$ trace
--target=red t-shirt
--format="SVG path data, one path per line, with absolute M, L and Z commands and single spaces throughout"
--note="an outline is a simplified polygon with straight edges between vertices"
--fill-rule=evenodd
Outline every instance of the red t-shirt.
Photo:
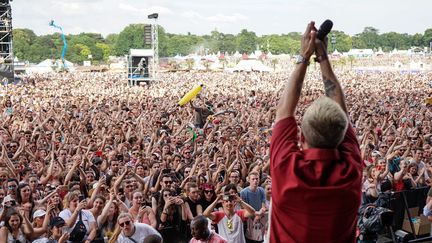
M 270 235 L 271 243 L 285 242 L 355 242 L 355 236 L 357 213 L 361 200 L 362 161 L 359 146 L 353 129 L 350 124 L 343 141 L 337 149 L 323 149 L 313 148 L 301 151 L 298 145 L 298 130 L 295 118 L 291 117 L 279 121 L 274 127 L 270 149 L 271 161 L 272 191 L 272 205 Z

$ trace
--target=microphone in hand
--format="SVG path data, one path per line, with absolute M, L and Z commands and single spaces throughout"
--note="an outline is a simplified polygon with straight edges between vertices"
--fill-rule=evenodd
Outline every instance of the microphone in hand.
M 330 20 L 325 20 L 321 25 L 317 33 L 317 38 L 322 41 L 324 41 L 324 39 L 328 34 L 331 30 L 333 26 L 333 22 Z

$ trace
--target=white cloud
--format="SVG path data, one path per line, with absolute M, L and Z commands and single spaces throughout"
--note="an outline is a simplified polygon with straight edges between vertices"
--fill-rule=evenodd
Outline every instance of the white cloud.
M 120 9 L 125 11 L 137 14 L 147 15 L 153 13 L 157 13 L 167 15 L 172 14 L 172 11 L 168 8 L 161 6 L 155 6 L 143 7 L 139 7 L 128 4 L 123 3 L 119 3 L 118 6 Z
M 157 13 L 165 15 L 172 14 L 173 12 L 168 8 L 161 6 L 151 6 L 147 9 L 147 13 L 149 14 L 153 13 Z
M 203 19 L 203 16 L 198 13 L 194 11 L 186 11 L 182 13 L 181 16 L 186 17 L 184 18 L 195 19 Z
M 85 14 L 87 14 L 93 11 L 94 7 L 92 3 L 84 2 L 55 2 L 52 6 L 53 9 L 66 15 Z
M 138 12 L 139 10 L 135 7 L 131 5 L 123 3 L 119 3 L 118 6 L 121 10 L 123 10 L 133 12 Z
M 228 23 L 232 23 L 240 21 L 247 20 L 248 18 L 247 16 L 237 13 L 231 15 L 215 14 L 217 15 L 208 16 L 204 16 L 201 14 L 195 11 L 186 11 L 181 14 L 181 16 L 182 16 L 189 19 L 196 20 L 205 20 L 209 22 Z
M 236 22 L 246 20 L 248 19 L 248 17 L 244 15 L 237 13 L 236 13 L 232 15 L 225 15 L 219 14 L 212 16 L 206 17 L 207 20 L 213 22 L 233 23 Z

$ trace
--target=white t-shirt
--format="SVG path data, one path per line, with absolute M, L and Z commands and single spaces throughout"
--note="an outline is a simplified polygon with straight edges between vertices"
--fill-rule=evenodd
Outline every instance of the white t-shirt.
M 135 227 L 135 232 L 132 236 L 128 237 L 123 234 L 123 231 L 119 236 L 117 242 L 118 243 L 133 243 L 135 242 L 130 239 L 131 238 L 134 240 L 138 243 L 144 242 L 144 239 L 148 236 L 155 234 L 161 237 L 160 233 L 157 231 L 152 227 L 146 224 L 142 223 L 134 223 Z
M 86 239 L 90 232 L 90 226 L 92 222 L 96 222 L 96 221 L 92 213 L 88 210 L 81 210 L 82 220 L 87 230 L 86 237 L 85 235 L 84 240 Z M 66 221 L 70 219 L 73 213 L 67 208 L 65 209 L 59 213 L 59 217 L 63 218 Z M 70 228 L 66 228 L 68 233 L 71 233 L 74 228 L 76 224 L 79 220 L 79 215 L 78 213 L 75 223 Z
M 50 240 L 48 238 L 44 237 L 42 238 L 37 239 L 33 241 L 31 242 L 33 243 L 46 243 Z

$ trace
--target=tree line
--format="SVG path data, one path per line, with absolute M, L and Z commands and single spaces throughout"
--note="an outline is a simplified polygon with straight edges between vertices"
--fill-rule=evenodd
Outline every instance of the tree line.
M 176 34 L 168 33 L 160 25 L 158 29 L 159 45 L 159 57 L 171 57 L 177 55 L 186 55 L 194 52 L 202 54 L 207 54 L 220 52 L 233 53 L 237 51 L 241 53 L 250 53 L 258 48 L 263 51 L 275 54 L 294 54 L 299 53 L 301 32 L 292 32 L 285 34 L 277 34 L 257 36 L 255 32 L 244 29 L 235 35 L 222 33 L 215 30 L 209 34 L 200 36 L 189 33 L 185 34 Z M 83 33 L 75 35 L 67 35 L 68 48 L 65 59 L 75 63 L 79 63 L 85 60 L 91 60 L 95 63 L 107 63 L 110 56 L 119 56 L 126 55 L 130 48 L 151 48 L 144 44 L 144 24 L 130 24 L 119 33 L 109 35 L 104 38 L 100 33 Z M 432 40 L 432 28 L 425 30 L 423 34 L 417 33 L 413 35 L 402 33 L 391 32 L 380 34 L 378 29 L 371 27 L 365 27 L 362 33 L 351 36 L 342 31 L 334 30 L 329 33 L 329 49 L 344 52 L 352 48 L 370 48 L 376 50 L 381 47 L 385 52 L 395 49 L 407 49 L 413 46 L 420 47 L 429 47 Z M 22 60 L 36 63 L 48 58 L 59 59 L 63 44 L 59 33 L 38 36 L 31 29 L 13 29 L 13 46 L 15 56 Z

